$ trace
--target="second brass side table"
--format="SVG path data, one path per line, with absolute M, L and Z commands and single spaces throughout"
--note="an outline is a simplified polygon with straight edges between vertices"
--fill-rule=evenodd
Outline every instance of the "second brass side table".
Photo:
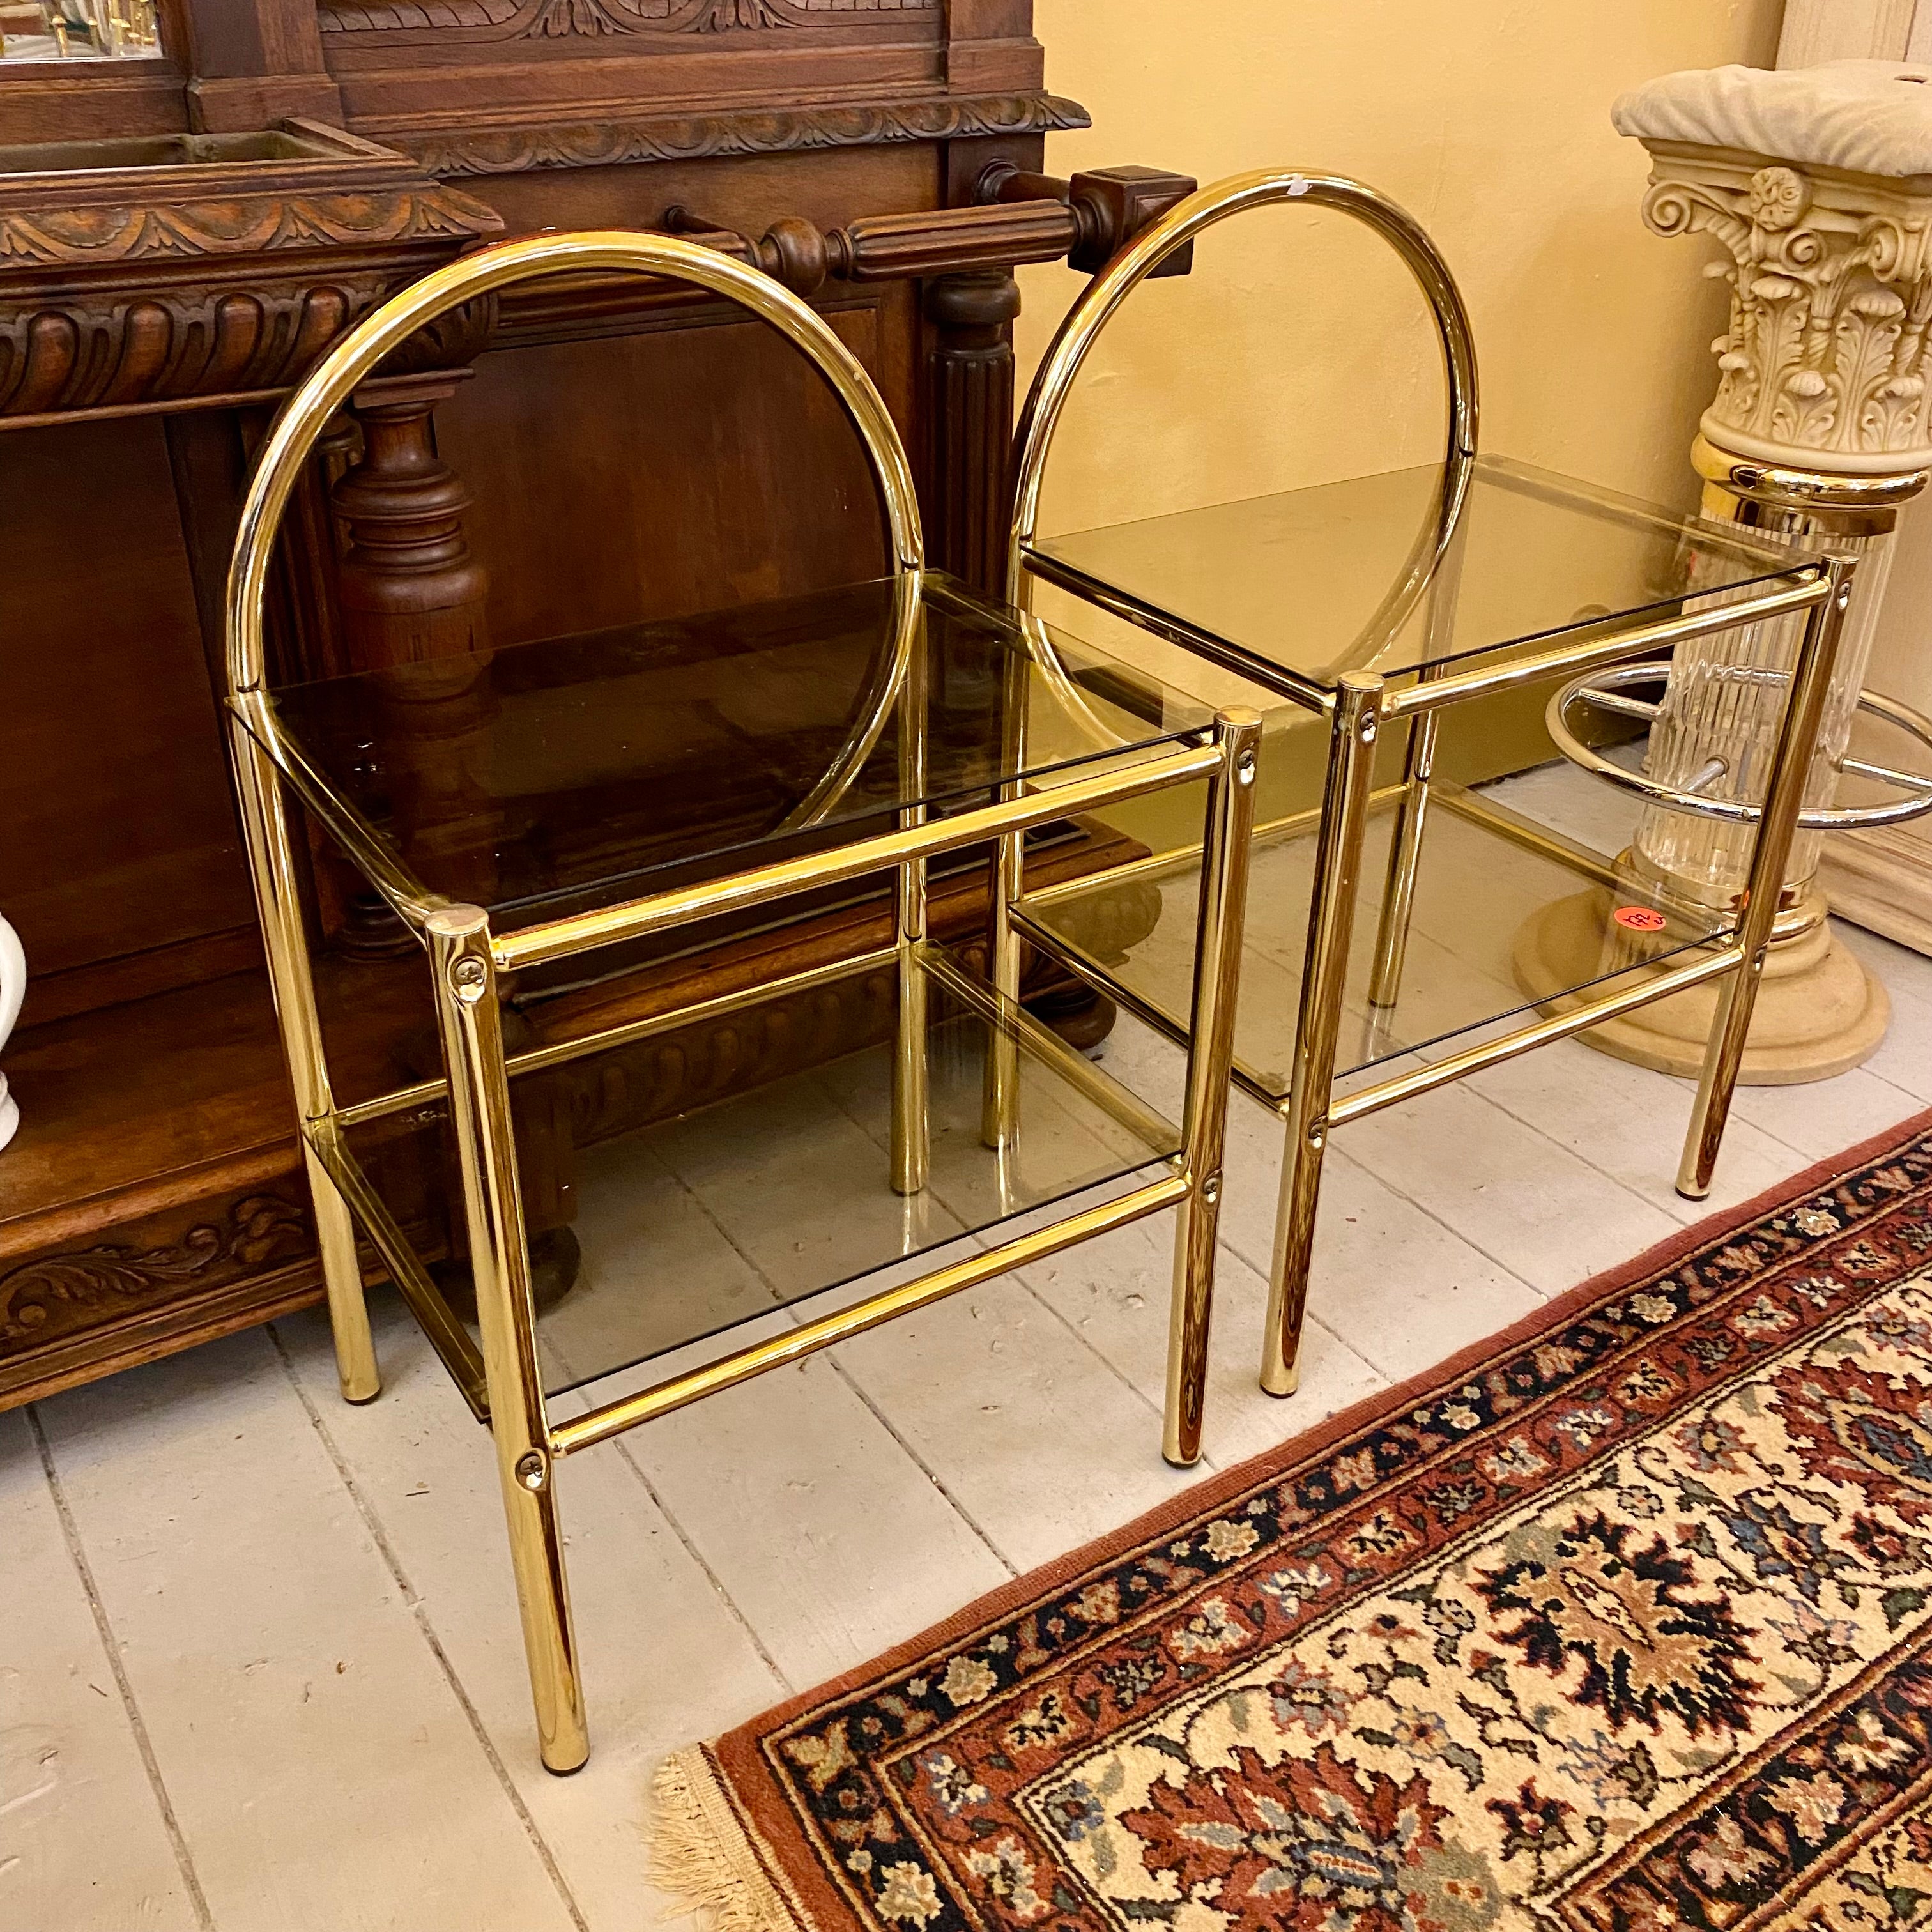
M 1677 1184 L 1690 1198 L 1706 1194 L 1736 1079 L 1836 652 L 1852 564 L 1807 556 L 1522 465 L 1477 455 L 1477 374 L 1468 320 L 1448 266 L 1414 220 L 1373 190 L 1337 176 L 1268 170 L 1228 180 L 1174 206 L 1096 278 L 1066 318 L 1040 372 L 1020 428 L 1010 597 L 1026 610 L 1043 581 L 1262 688 L 1286 707 L 1271 715 L 1256 872 L 1238 1004 L 1235 1079 L 1284 1121 L 1286 1143 L 1261 1382 L 1273 1394 L 1294 1391 L 1324 1154 L 1334 1129 L 1672 994 L 1723 980 Z M 1130 292 L 1228 217 L 1276 203 L 1333 208 L 1363 221 L 1398 251 L 1430 303 L 1448 376 L 1449 442 L 1443 463 L 1049 538 L 1038 533 L 1044 470 L 1070 391 L 1096 340 Z M 1630 862 L 1611 802 L 1628 796 L 1574 770 L 1571 725 L 1546 722 L 1546 698 L 1582 713 L 1604 760 L 1630 763 L 1633 719 L 1655 706 L 1590 686 L 1592 675 L 1665 653 L 1679 642 L 1783 620 L 1802 626 L 1745 892 L 1726 908 L 1683 904 Z M 1190 844 L 1173 838 L 1148 859 L 1102 876 L 1031 892 L 1010 867 L 1004 911 L 1014 944 L 999 963 L 1010 992 L 1022 939 L 1117 988 L 1150 1024 L 1184 1037 Z M 1556 895 L 1596 895 L 1601 951 L 1553 986 L 1526 953 Z M 1162 923 L 1120 958 L 1102 941 L 1108 894 L 1160 888 Z M 1295 770 L 1310 729 L 1326 732 L 1322 777 Z M 1376 920 L 1358 931 L 1366 874 L 1383 879 Z M 1376 772 L 1398 726 L 1407 736 L 1400 767 Z

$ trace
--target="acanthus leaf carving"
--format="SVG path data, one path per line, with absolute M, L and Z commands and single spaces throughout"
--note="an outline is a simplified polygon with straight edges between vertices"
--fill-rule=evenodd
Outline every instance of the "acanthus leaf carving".
M 679 34 L 749 29 L 798 28 L 826 21 L 934 11 L 942 0 L 336 0 L 321 8 L 319 22 L 324 33 L 380 33 L 468 28 L 506 38 L 656 33 Z
M 246 196 L 145 206 L 134 205 L 0 212 L 0 261 L 14 266 L 68 266 L 436 240 L 466 242 L 500 232 L 501 220 L 492 212 L 456 190 L 441 188 L 432 192 Z
M 628 34 L 638 31 L 638 22 L 621 8 L 606 5 L 602 0 L 541 0 L 532 16 L 520 32 L 526 37 L 557 38 Z
M 1059 131 L 1088 128 L 1090 117 L 1076 103 L 1041 92 L 871 104 L 861 103 L 496 128 L 390 134 L 383 137 L 412 154 L 428 172 L 443 178 L 566 169 Z
M 717 32 L 736 28 L 748 28 L 795 26 L 801 24 L 770 4 L 770 0 L 706 0 L 686 26 L 686 31 Z
M 1720 382 L 1706 425 L 1718 437 L 1728 428 L 1748 446 L 1866 458 L 1916 450 L 1932 441 L 1925 412 L 1928 321 L 1932 321 L 1932 206 L 1886 192 L 1884 186 L 1817 182 L 1783 163 L 1754 166 L 1662 154 L 1642 211 L 1647 224 L 1659 235 L 1710 234 L 1731 258 L 1706 270 L 1729 284 L 1731 308 L 1727 331 L 1714 343 Z
M 105 1304 L 139 1302 L 185 1283 L 210 1286 L 275 1261 L 295 1259 L 313 1251 L 307 1208 L 274 1194 L 249 1195 L 234 1202 L 218 1221 L 196 1223 L 174 1240 L 146 1249 L 116 1243 L 38 1258 L 0 1276 L 0 1346 L 40 1344 L 88 1323 Z

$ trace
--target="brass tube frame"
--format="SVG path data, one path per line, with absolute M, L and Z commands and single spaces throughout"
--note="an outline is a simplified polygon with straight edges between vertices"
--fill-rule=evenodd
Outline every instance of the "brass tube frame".
M 1429 710 L 1409 719 L 1400 805 L 1390 840 L 1368 994 L 1371 1009 L 1389 1009 L 1396 1005 L 1407 954 L 1423 844 L 1432 797 L 1441 712 Z M 1459 526 L 1440 555 L 1438 572 L 1427 587 L 1427 634 L 1432 658 L 1445 657 L 1447 644 L 1453 638 L 1465 548 L 1465 530 Z M 1444 673 L 1443 662 L 1431 661 L 1418 674 L 1419 682 L 1436 682 Z
M 531 968 L 687 922 L 696 918 L 770 903 L 816 886 L 847 884 L 876 872 L 992 841 L 1014 832 L 1146 795 L 1214 772 L 1221 755 L 1211 742 L 1138 761 L 1115 772 L 1050 785 L 1015 800 L 965 811 L 832 849 L 751 869 L 710 884 L 684 887 L 495 937 L 492 947 L 499 967 L 507 971 Z
M 312 1127 L 331 1117 L 334 1106 L 310 967 L 295 851 L 273 763 L 239 719 L 230 720 L 229 736 L 241 823 L 249 859 L 272 994 L 304 1138 L 304 1165 L 309 1180 L 341 1394 L 352 1403 L 372 1400 L 380 1391 L 381 1384 L 349 1206 L 306 1138 Z
M 895 944 L 642 1018 L 508 1054 L 506 1065 L 512 1077 L 543 1070 L 685 1027 L 704 1023 L 754 1006 L 897 964 L 900 950 Z M 446 1098 L 449 1088 L 446 1078 L 430 1078 L 336 1108 L 334 1119 L 346 1129 L 434 1104 Z
M 1745 890 L 1738 938 L 1744 960 L 1719 1004 L 1676 1184 L 1680 1194 L 1692 1200 L 1706 1198 L 1742 1064 L 1754 1004 L 1772 934 L 1817 734 L 1835 664 L 1857 562 L 1852 557 L 1829 558 L 1822 568 L 1826 598 L 1814 607 L 1806 624 L 1784 714 Z
M 920 962 L 933 982 L 994 1030 L 1012 1034 L 1016 1054 L 1023 1042 L 1035 1058 L 1053 1066 L 1058 1075 L 1133 1134 L 1152 1143 L 1169 1131 L 1169 1124 L 1124 1088 L 1100 1072 L 1091 1061 L 1021 1007 L 1004 1002 L 995 992 L 961 970 L 947 951 L 928 943 L 920 949 Z
M 1042 365 L 1021 421 L 1009 555 L 1009 602 L 1028 610 L 1035 580 L 1044 580 L 1330 720 L 1331 736 L 1289 1098 L 1280 1106 L 1287 1134 L 1261 1382 L 1271 1394 L 1293 1391 L 1324 1150 L 1330 1127 L 1727 971 L 1732 985 L 1710 1045 L 1680 1188 L 1706 1186 L 1748 1024 L 1751 996 L 1774 927 L 1784 858 L 1802 773 L 1780 764 L 1765 809 L 1753 867 L 1754 893 L 1736 940 L 1652 979 L 1336 1102 L 1334 1065 L 1368 812 L 1372 746 L 1381 725 L 1401 720 L 1412 727 L 1370 990 L 1372 1007 L 1392 1005 L 1399 990 L 1433 773 L 1436 734 L 1443 710 L 1568 673 L 1574 675 L 1786 613 L 1809 612 L 1806 651 L 1786 713 L 1780 758 L 1814 729 L 1822 687 L 1811 688 L 1817 662 L 1831 659 L 1844 592 L 1840 568 L 1800 562 L 1739 599 L 1529 649 L 1499 662 L 1432 660 L 1400 686 L 1366 670 L 1343 674 L 1333 688 L 1145 603 L 1036 547 L 1046 464 L 1072 385 L 1101 333 L 1128 295 L 1169 256 L 1220 220 L 1248 208 L 1303 198 L 1363 218 L 1396 248 L 1430 299 L 1442 344 L 1449 389 L 1450 435 L 1432 548 L 1423 544 L 1377 614 L 1383 638 L 1394 635 L 1426 589 L 1453 596 L 1453 553 L 1476 449 L 1476 371 L 1466 313 L 1447 266 L 1420 229 L 1374 192 L 1340 178 L 1271 171 L 1236 178 L 1179 202 L 1104 270 L 1066 318 Z M 1107 976 L 1027 914 L 1016 875 L 1001 916 L 1091 978 Z M 1128 992 L 1125 1002 L 1172 1035 L 1182 1029 Z M 1456 794 L 1452 807 L 1479 820 L 1487 815 L 1476 802 Z M 1258 1083 L 1231 1055 L 1235 1078 L 1251 1091 Z M 1036 906 L 1072 892 L 1042 893 Z
M 1459 288 L 1432 238 L 1405 210 L 1363 183 L 1317 172 L 1270 169 L 1236 176 L 1199 190 L 1166 211 L 1099 274 L 1062 322 L 1034 382 L 1018 428 L 1015 506 L 1009 548 L 1008 602 L 1027 610 L 1028 571 L 1049 574 L 1047 560 L 1029 553 L 1037 530 L 1046 463 L 1072 386 L 1099 337 L 1128 296 L 1173 255 L 1223 221 L 1263 206 L 1294 205 L 1332 208 L 1364 224 L 1393 248 L 1428 300 L 1443 356 L 1450 415 L 1443 482 L 1433 536 L 1370 622 L 1374 632 L 1396 629 L 1433 577 L 1439 557 L 1454 536 L 1467 494 L 1478 442 L 1478 380 L 1472 332 Z M 1142 622 L 1147 613 L 1124 604 L 1118 614 Z M 1090 579 L 1076 594 L 1107 590 Z M 1185 636 L 1174 640 L 1191 645 L 1209 640 Z
M 1328 1114 L 1330 1129 L 1341 1126 L 1556 1041 L 1736 970 L 1745 958 L 1744 950 L 1734 942 L 1651 977 L 1641 983 L 1470 1048 L 1396 1078 L 1333 1099 Z
M 893 894 L 897 975 L 890 1153 L 892 1187 L 902 1196 L 918 1195 L 926 1187 L 930 1168 L 929 1070 L 928 1063 L 928 977 L 920 957 L 926 940 L 928 908 L 927 858 L 921 853 L 902 858 L 893 872 Z M 901 796 L 923 800 L 927 771 L 925 722 L 928 699 L 928 657 L 922 624 L 913 644 L 914 657 L 902 693 L 898 746 Z M 922 803 L 908 807 L 898 815 L 901 832 L 917 832 L 928 824 L 927 808 Z
M 1016 910 L 1037 913 L 1040 909 L 1138 878 L 1157 877 L 1186 868 L 1198 868 L 1204 853 L 1202 844 L 1190 843 L 1123 862 L 1116 866 L 1028 890 L 1016 903 Z M 1255 824 L 1250 842 L 1256 849 L 1311 830 L 1319 822 L 1319 806 Z M 1371 815 L 1402 802 L 1404 786 L 1396 784 L 1372 789 L 1367 807 Z
M 1002 782 L 996 802 L 933 820 L 922 805 L 902 807 L 894 829 L 830 850 L 505 934 L 493 934 L 487 912 L 436 895 L 284 732 L 265 682 L 264 597 L 270 555 L 297 480 L 328 422 L 385 356 L 442 313 L 530 276 L 597 270 L 668 274 L 737 302 L 784 333 L 829 379 L 866 444 L 885 506 L 896 583 L 892 636 L 842 752 L 787 826 L 822 824 L 872 754 L 896 706 L 903 796 L 920 798 L 925 782 L 924 548 L 909 465 L 886 407 L 862 368 L 819 316 L 766 277 L 710 250 L 664 235 L 610 233 L 531 238 L 482 252 L 429 275 L 352 329 L 290 398 L 271 431 L 245 496 L 228 588 L 227 708 L 238 797 L 309 1172 L 344 1394 L 365 1400 L 379 1389 L 355 1237 L 359 1222 L 494 1442 L 543 1762 L 559 1773 L 585 1762 L 590 1749 L 554 1478 L 561 1456 L 992 1276 L 1172 1205 L 1186 1210 L 1176 1244 L 1177 1344 L 1162 1448 L 1197 1455 L 1232 1036 L 1251 825 L 1256 717 L 1232 712 L 1160 752 L 1029 790 L 1016 777 Z M 890 962 L 898 971 L 890 1178 L 903 1192 L 924 1186 L 927 1172 L 926 1018 L 937 960 L 927 939 L 926 866 L 939 854 L 993 841 L 1012 880 L 1027 828 L 1204 778 L 1210 784 L 1203 939 L 1182 1147 L 1169 1172 L 1106 1204 L 1072 1214 L 588 1414 L 552 1424 L 538 1370 L 527 1235 L 511 1106 L 511 1076 Z M 507 974 L 688 922 L 884 872 L 893 876 L 894 937 L 890 948 L 506 1058 L 500 989 Z M 446 1076 L 340 1107 L 334 1101 L 312 982 L 285 787 L 316 816 L 424 946 Z M 458 1150 L 482 1348 L 453 1316 L 344 1138 L 346 1129 L 446 1100 Z M 1066 1064 L 1065 1046 L 991 994 L 994 1039 Z M 1076 1082 L 1137 1128 L 1142 1116 L 1083 1060 Z M 1018 664 L 1012 750 L 1022 757 L 1026 665 Z M 1029 649 L 1046 650 L 1048 679 L 1061 673 L 1040 626 L 1029 627 Z M 1103 754 L 1111 741 L 1084 705 L 1078 707 Z
M 1367 820 L 1367 796 L 1384 693 L 1383 680 L 1370 674 L 1348 673 L 1341 678 L 1334 709 L 1300 992 L 1290 1096 L 1284 1111 L 1285 1143 L 1268 1310 L 1264 1326 L 1261 1386 L 1270 1394 L 1287 1396 L 1299 1385 L 1298 1356 L 1348 962 Z
M 476 1344 L 453 1314 L 381 1197 L 344 1139 L 342 1114 L 307 1124 L 304 1135 L 310 1156 L 320 1161 L 383 1264 L 478 1420 L 488 1420 L 489 1399 L 484 1361 Z
M 1168 1336 L 1162 1452 L 1169 1464 L 1185 1468 L 1199 1460 L 1208 1371 L 1213 1285 L 1225 1155 L 1226 1111 L 1242 951 L 1262 719 L 1258 711 L 1223 712 L 1217 719 L 1216 740 L 1225 761 L 1211 781 L 1206 809 L 1205 856 L 1197 918 L 1184 1135 L 1184 1169 L 1193 1190 L 1179 1206 Z
M 428 928 L 437 1023 L 448 1070 L 494 1438 L 544 1764 L 564 1774 L 585 1762 L 590 1747 L 553 1474 L 550 1430 L 535 1348 L 536 1316 L 508 1081 L 504 1066 L 500 1000 L 485 914 L 474 907 L 452 907 L 432 915 Z
M 822 1350 L 1006 1273 L 1020 1268 L 1190 1198 L 1193 1184 L 1186 1174 L 1171 1173 L 1122 1196 L 971 1255 L 889 1291 L 583 1415 L 551 1425 L 550 1452 L 560 1457 L 573 1454 L 656 1418 Z
M 1658 620 L 1588 641 L 1577 641 L 1391 690 L 1386 701 L 1386 716 L 1394 719 L 1496 694 L 1565 673 L 1590 671 L 1654 650 L 1665 649 L 1703 636 L 1814 608 L 1830 595 L 1820 564 L 1796 563 L 1786 575 L 1801 580 L 1731 602 Z

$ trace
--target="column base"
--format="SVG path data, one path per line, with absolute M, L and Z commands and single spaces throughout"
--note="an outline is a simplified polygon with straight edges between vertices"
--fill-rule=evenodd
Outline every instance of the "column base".
M 1799 1084 L 1831 1078 L 1862 1064 L 1882 1044 L 1889 1022 L 1889 1000 L 1883 987 L 1824 923 L 1770 948 L 1739 1078 L 1750 1086 Z M 1600 972 L 1614 901 L 1607 890 L 1599 887 L 1551 903 L 1525 922 L 1514 942 L 1514 962 L 1517 983 L 1550 1014 L 1572 1010 L 1583 1000 L 1564 992 Z M 1600 1052 L 1658 1072 L 1696 1078 L 1718 1001 L 1727 980 L 1694 988 L 1576 1036 Z
M 1853 922 L 1928 956 L 1932 956 L 1932 843 L 1919 825 L 1903 825 L 1844 832 L 1826 843 L 1819 882 L 1828 895 L 1834 912 Z

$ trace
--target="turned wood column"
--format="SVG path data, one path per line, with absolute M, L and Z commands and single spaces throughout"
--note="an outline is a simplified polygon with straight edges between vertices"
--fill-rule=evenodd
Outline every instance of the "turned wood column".
M 478 770 L 478 755 L 496 707 L 488 614 L 488 572 L 470 548 L 464 520 L 470 493 L 436 451 L 434 410 L 458 388 L 460 377 L 442 374 L 362 392 L 351 403 L 364 441 L 361 459 L 335 484 L 332 502 L 346 536 L 335 581 L 342 650 L 351 670 L 371 673 L 382 694 L 376 754 L 385 767 L 393 836 L 426 881 L 452 898 L 488 904 L 499 892 L 496 812 Z M 561 1292 L 576 1271 L 576 1244 L 562 1226 L 574 1217 L 574 1152 L 566 1078 L 544 1073 L 518 1082 L 516 1125 L 526 1211 L 543 1293 Z M 352 902 L 338 946 L 364 956 L 386 950 L 393 933 L 406 952 L 412 943 L 392 916 L 362 896 Z M 512 1050 L 529 1038 L 528 1024 L 508 1010 L 504 1034 Z M 466 1252 L 463 1216 L 452 1209 L 448 1217 L 452 1253 Z M 459 1198 L 453 1150 L 447 1150 L 446 1194 Z
M 1010 461 L 1016 392 L 1012 325 L 1021 310 L 1020 290 L 1010 270 L 996 269 L 938 278 L 925 284 L 925 312 L 935 332 L 930 359 L 927 493 L 932 561 L 977 590 L 1004 596 L 1010 503 Z
M 362 456 L 334 487 L 334 506 L 347 526 L 347 546 L 338 571 L 338 592 L 347 646 L 356 669 L 372 669 L 488 651 L 488 573 L 470 551 L 462 518 L 471 500 L 467 489 L 436 452 L 434 408 L 456 391 L 459 378 L 441 375 L 358 393 L 351 404 L 364 441 Z
M 358 395 L 352 406 L 364 440 L 362 458 L 335 484 L 332 502 L 346 536 L 334 582 L 343 656 L 350 670 L 375 674 L 383 696 L 380 755 L 386 768 L 393 830 L 406 855 L 449 896 L 488 902 L 496 888 L 487 802 L 470 777 L 469 757 L 491 706 L 487 572 L 470 550 L 463 520 L 470 492 L 436 450 L 433 410 L 457 388 L 457 379 L 442 376 Z M 356 901 L 340 943 L 352 953 L 389 950 L 399 927 L 386 914 L 372 916 L 366 895 Z

